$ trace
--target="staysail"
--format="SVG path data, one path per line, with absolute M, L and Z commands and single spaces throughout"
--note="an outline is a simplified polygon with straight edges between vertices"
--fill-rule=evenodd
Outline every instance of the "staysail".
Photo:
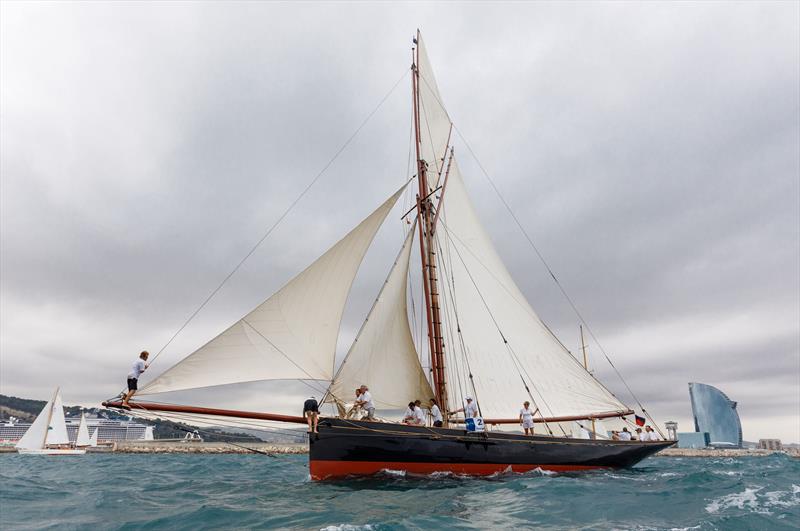
M 404 189 L 404 185 L 361 223 L 313 263 L 260 305 L 219 335 L 144 386 L 137 396 L 228 384 L 272 380 L 318 380 L 330 382 L 333 377 L 335 350 L 342 315 L 349 291 L 359 266 L 378 229 Z
M 434 395 L 420 363 L 409 326 L 407 304 L 407 283 L 410 259 L 415 231 L 412 227 L 368 316 L 332 382 L 326 401 L 331 402 L 337 401 L 344 402 L 352 400 L 355 388 L 365 383 L 370 386 L 377 409 L 403 409 L 411 399 L 426 400 Z
M 552 334 L 538 317 L 512 278 L 483 228 L 468 196 L 457 162 L 453 160 L 449 173 L 442 212 L 437 230 L 440 251 L 438 256 L 441 275 L 441 295 L 449 326 L 445 326 L 448 366 L 450 404 L 461 404 L 464 394 L 475 392 L 484 418 L 514 418 L 524 401 L 533 399 L 543 416 L 581 415 L 629 410 L 583 367 Z M 474 390 L 466 375 L 467 371 L 473 375 Z M 455 327 L 460 324 L 460 335 Z

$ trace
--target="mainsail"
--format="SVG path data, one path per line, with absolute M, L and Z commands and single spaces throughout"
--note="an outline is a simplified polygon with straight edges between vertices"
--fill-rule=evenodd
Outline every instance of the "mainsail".
M 422 369 L 409 326 L 407 306 L 407 283 L 410 259 L 415 231 L 412 227 L 368 316 L 331 384 L 327 401 L 347 401 L 353 398 L 354 388 L 367 382 L 373 391 L 373 399 L 378 409 L 403 409 L 410 400 L 417 399 L 424 400 L 433 396 L 433 392 Z
M 272 380 L 320 380 L 330 382 L 333 377 L 336 344 L 342 315 L 348 294 L 358 268 L 377 231 L 405 187 L 403 186 L 355 228 L 307 268 L 259 306 L 219 335 L 143 387 L 137 396 L 228 384 Z
M 457 162 L 453 160 L 448 177 L 437 234 L 440 249 L 441 295 L 449 324 L 444 330 L 447 348 L 450 404 L 462 404 L 464 394 L 475 392 L 484 418 L 513 418 L 524 401 L 533 399 L 543 416 L 581 415 L 629 410 L 586 371 L 540 320 L 512 278 L 483 228 L 468 196 Z M 470 372 L 473 376 L 474 388 L 468 378 Z M 456 323 L 460 325 L 460 338 Z

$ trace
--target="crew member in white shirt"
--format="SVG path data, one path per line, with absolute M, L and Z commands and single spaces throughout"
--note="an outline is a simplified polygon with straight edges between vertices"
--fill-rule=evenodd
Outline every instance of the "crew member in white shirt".
M 525 435 L 534 435 L 534 424 L 533 419 L 535 412 L 530 406 L 530 401 L 525 401 L 522 408 L 519 413 L 519 417 L 520 423 L 524 429 Z
M 456 410 L 448 412 L 448 416 L 463 411 L 465 418 L 474 418 L 478 416 L 478 409 L 477 405 L 473 400 L 471 396 L 466 396 L 464 406 Z
M 421 407 L 421 401 L 417 399 L 414 403 L 414 424 L 424 426 L 425 424 L 425 414 Z
M 648 425 L 645 428 L 645 432 L 643 435 L 641 440 L 654 441 L 659 441 L 660 439 L 658 435 L 653 429 L 653 428 Z
M 437 403 L 437 401 L 433 398 L 430 399 L 431 406 L 430 410 L 433 422 L 433 427 L 443 427 L 443 417 Z
M 149 356 L 149 351 L 142 351 L 139 356 L 139 358 L 133 364 L 131 371 L 127 377 L 127 384 L 128 390 L 123 397 L 122 404 L 123 407 L 130 409 L 129 401 L 134 395 L 138 389 L 138 381 L 139 377 L 149 366 L 146 362 Z
M 626 441 L 630 441 L 632 438 L 631 434 L 627 429 L 627 427 L 624 427 L 622 431 L 620 432 L 619 433 L 620 440 Z
M 404 414 L 403 423 L 406 424 L 415 424 L 415 402 L 409 402 L 406 410 Z
M 375 409 L 369 389 L 366 385 L 362 385 L 361 388 L 362 393 L 358 400 L 355 402 L 359 405 L 367 412 L 366 420 L 374 420 L 374 415 Z

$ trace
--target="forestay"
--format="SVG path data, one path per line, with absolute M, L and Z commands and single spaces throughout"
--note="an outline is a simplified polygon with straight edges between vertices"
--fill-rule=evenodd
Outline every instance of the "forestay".
M 364 383 L 369 384 L 377 409 L 402 409 L 412 399 L 426 400 L 434 395 L 422 369 L 409 326 L 407 308 L 407 283 L 410 257 L 415 229 L 412 227 L 368 316 L 340 367 L 331 385 L 326 402 L 346 402 L 354 399 L 354 389 Z
M 335 351 L 340 322 L 350 287 L 365 253 L 376 233 L 403 190 L 403 186 L 368 217 L 318 259 L 263 303 L 216 337 L 142 388 L 138 395 L 143 395 L 238 383 L 273 380 L 321 380 L 330 382 L 333 376 Z
M 438 257 L 442 281 L 440 289 L 449 326 L 444 326 L 447 350 L 450 404 L 461 404 L 464 398 L 457 394 L 472 390 L 468 385 L 456 385 L 458 381 L 465 381 L 469 370 L 473 373 L 475 389 L 483 417 L 491 418 L 515 418 L 523 402 L 530 399 L 523 383 L 523 378 L 543 416 L 579 415 L 629 410 L 591 375 L 578 362 L 542 323 L 513 280 L 484 230 L 470 201 L 457 163 L 453 161 L 444 198 L 444 207 L 437 233 L 441 250 Z M 461 348 L 455 325 L 456 312 L 460 322 L 466 353 Z

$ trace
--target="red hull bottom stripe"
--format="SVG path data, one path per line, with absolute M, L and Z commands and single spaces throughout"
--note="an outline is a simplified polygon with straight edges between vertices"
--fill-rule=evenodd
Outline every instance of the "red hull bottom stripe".
M 425 475 L 440 472 L 448 472 L 459 475 L 484 476 L 509 471 L 519 473 L 526 472 L 537 469 L 556 472 L 579 471 L 607 468 L 600 466 L 571 465 L 524 464 L 462 463 L 390 462 L 354 461 L 310 460 L 310 475 L 313 480 L 319 480 L 339 478 L 355 475 L 373 475 L 385 470 L 396 470 Z

